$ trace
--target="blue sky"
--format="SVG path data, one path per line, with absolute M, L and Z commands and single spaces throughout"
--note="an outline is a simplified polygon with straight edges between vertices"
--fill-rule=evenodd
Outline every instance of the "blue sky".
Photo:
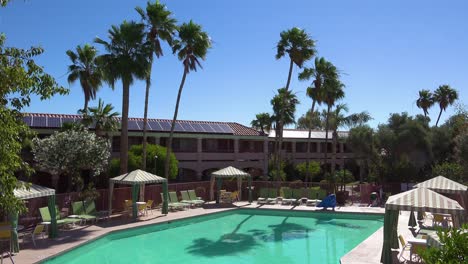
M 466 104 L 468 100 L 468 17 L 466 13 L 468 2 L 464 1 L 309 1 L 240 0 L 234 1 L 174 1 L 164 1 L 180 22 L 193 20 L 203 26 L 213 39 L 213 47 L 203 65 L 203 70 L 189 74 L 182 97 L 179 119 L 233 121 L 248 125 L 257 112 L 271 112 L 270 100 L 277 89 L 284 86 L 287 78 L 288 59 L 275 60 L 275 46 L 281 31 L 295 26 L 306 29 L 317 42 L 318 56 L 323 56 L 334 63 L 343 73 L 342 79 L 346 86 L 346 98 L 342 101 L 348 104 L 351 113 L 367 110 L 373 117 L 372 126 L 386 122 L 390 113 L 407 111 L 411 114 L 423 113 L 415 105 L 419 89 L 434 89 L 443 84 L 448 84 L 457 89 L 460 95 L 460 102 Z M 71 89 L 70 95 L 45 101 L 35 100 L 26 110 L 30 112 L 69 113 L 73 114 L 83 106 L 83 97 L 79 83 L 69 86 L 66 77 L 69 60 L 64 52 L 80 44 L 91 43 L 96 36 L 107 39 L 107 31 L 112 24 L 119 24 L 124 20 L 140 19 L 133 7 L 146 5 L 146 1 L 101 0 L 63 1 L 42 0 L 28 1 L 15 0 L 5 8 L 0 9 L 0 31 L 7 34 L 7 44 L 22 47 L 41 45 L 47 51 L 37 60 L 61 84 Z M 182 65 L 166 46 L 165 56 L 154 63 L 148 116 L 155 118 L 171 118 L 182 73 Z M 144 82 L 138 81 L 131 88 L 130 117 L 143 117 Z M 305 90 L 309 83 L 296 81 L 299 69 L 295 68 L 291 88 L 298 96 L 301 102 L 296 115 L 300 116 L 310 107 L 311 101 L 305 95 Z M 121 112 L 121 87 L 119 83 L 113 91 L 106 85 L 98 92 L 98 96 Z M 436 106 L 429 111 L 434 124 L 439 110 Z M 455 110 L 452 106 L 442 116 L 443 121 Z

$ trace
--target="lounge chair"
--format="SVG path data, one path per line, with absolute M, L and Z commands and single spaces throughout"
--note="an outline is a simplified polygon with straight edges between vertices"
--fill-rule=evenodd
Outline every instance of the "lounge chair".
M 276 188 L 269 188 L 268 191 L 268 197 L 266 203 L 268 204 L 272 204 L 276 203 L 278 196 L 278 194 Z
M 186 208 L 190 207 L 191 204 L 188 202 L 179 202 L 176 192 L 169 192 L 169 199 L 171 203 L 175 204 L 179 204 L 183 206 L 184 207 L 188 207 Z
M 317 203 L 317 207 L 323 207 L 324 211 L 325 210 L 330 207 L 331 208 L 332 208 L 334 212 L 337 203 L 335 194 L 331 194 L 324 199 L 318 205 Z
M 92 221 L 96 221 L 96 216 L 86 214 L 84 209 L 84 205 L 83 201 L 79 201 L 77 202 L 73 202 L 72 204 L 72 208 L 73 214 L 78 216 L 78 218 L 80 218 L 84 220 L 85 222 L 89 220 Z
M 174 210 L 183 210 L 185 206 L 185 204 L 176 203 L 172 203 L 169 198 L 168 196 L 169 201 L 168 199 L 168 205 L 169 209 Z M 161 201 L 164 202 L 164 198 L 163 193 L 160 193 L 161 197 Z
M 308 206 L 315 206 L 322 201 L 318 199 L 317 199 L 319 194 L 318 194 L 317 190 L 311 188 L 304 190 L 306 191 L 306 195 L 307 199 L 306 204 Z
M 404 260 L 408 260 L 407 259 L 403 257 L 403 255 L 405 251 L 410 252 L 411 248 L 411 244 L 406 243 L 406 242 L 402 235 L 399 235 L 398 237 L 400 242 L 402 246 L 402 248 L 398 256 L 398 260 L 401 260 L 402 257 Z
M 55 207 L 56 211 L 56 215 L 57 225 L 64 225 L 71 224 L 73 225 L 78 222 L 81 222 L 81 219 L 75 218 L 61 218 L 59 211 L 57 206 Z M 39 211 L 43 222 L 48 222 L 50 223 L 52 218 L 51 217 L 50 212 L 48 207 L 41 207 L 43 208 L 39 208 Z
M 266 188 L 261 188 L 259 191 L 259 197 L 257 199 L 257 204 L 266 204 L 267 202 L 267 201 L 269 194 L 269 190 Z
M 200 205 L 204 203 L 204 201 L 195 199 L 196 200 L 192 200 L 188 192 L 189 191 L 180 191 L 183 200 L 181 202 L 187 201 L 188 202 L 193 205 Z
M 109 217 L 108 211 L 99 211 L 99 213 L 96 209 L 95 202 L 94 200 L 92 201 L 84 201 L 84 209 L 85 215 L 95 216 L 96 217 L 96 221 L 100 219 L 107 218 Z
M 197 197 L 195 190 L 188 190 L 187 192 L 189 196 L 190 200 L 195 201 L 200 201 L 204 203 L 205 202 L 201 197 Z
M 292 204 L 297 200 L 293 198 L 293 190 L 288 187 L 284 188 L 283 189 L 283 195 L 281 203 L 283 205 L 287 205 Z
M 148 211 L 148 209 L 152 213 L 151 209 L 152 211 L 152 207 L 154 202 L 153 200 L 149 200 L 146 202 L 146 206 L 145 209 L 147 213 Z

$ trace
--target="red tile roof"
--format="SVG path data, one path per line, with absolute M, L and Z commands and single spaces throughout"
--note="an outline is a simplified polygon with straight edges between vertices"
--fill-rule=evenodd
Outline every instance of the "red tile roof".
M 201 125 L 204 124 L 211 124 L 226 125 L 230 127 L 233 133 L 223 133 L 225 134 L 229 134 L 243 136 L 262 136 L 263 133 L 252 128 L 233 122 L 204 121 L 184 120 L 177 120 L 177 123 L 182 124 L 197 124 Z M 32 117 L 59 118 L 78 119 L 82 119 L 82 115 L 62 114 L 37 113 L 36 113 L 23 113 L 24 117 Z M 170 122 L 173 120 L 165 119 L 156 119 L 148 118 L 148 122 L 154 121 L 161 122 Z M 143 122 L 143 118 L 129 118 L 129 121 L 134 121 Z M 213 132 L 191 132 L 194 133 L 213 134 Z M 42 128 L 40 127 L 31 125 L 31 127 L 36 128 Z M 117 117 L 118 121 L 120 122 L 121 118 Z M 158 131 L 157 129 L 152 131 Z M 140 128 L 136 130 L 141 130 Z

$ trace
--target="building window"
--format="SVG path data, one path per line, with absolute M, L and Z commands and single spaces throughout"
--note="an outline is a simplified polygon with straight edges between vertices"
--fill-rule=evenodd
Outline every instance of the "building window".
M 292 144 L 295 142 L 283 142 L 282 146 L 282 150 L 284 150 L 288 153 L 291 153 L 292 151 Z
M 307 142 L 296 142 L 296 152 L 299 153 L 306 153 L 307 151 Z
M 202 144 L 202 152 L 226 153 L 233 153 L 234 151 L 233 144 L 234 146 L 234 141 L 231 139 L 203 139 Z
M 118 136 L 114 136 L 112 139 L 112 152 L 120 152 L 120 137 Z
M 263 152 L 263 141 L 259 141 L 243 140 L 239 140 L 239 152 L 242 153 L 259 153 Z
M 172 144 L 172 148 L 174 152 L 197 152 L 197 140 L 192 138 L 174 138 Z

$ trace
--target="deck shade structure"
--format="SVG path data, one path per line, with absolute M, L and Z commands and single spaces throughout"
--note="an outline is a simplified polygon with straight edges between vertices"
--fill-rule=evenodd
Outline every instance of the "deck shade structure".
M 55 202 L 55 190 L 49 188 L 34 184 L 19 181 L 18 187 L 14 189 L 14 195 L 18 198 L 23 200 L 41 197 L 48 197 L 48 206 L 51 216 L 51 222 L 49 230 L 49 238 L 55 238 L 57 235 L 57 224 Z M 18 235 L 17 231 L 18 219 L 18 215 L 19 214 L 15 213 L 10 214 L 10 218 L 12 230 L 12 234 L 11 245 L 12 251 L 16 253 L 19 252 Z
M 138 212 L 136 203 L 138 199 L 138 195 L 141 185 L 155 183 L 162 183 L 163 187 L 163 197 L 164 197 L 162 209 L 163 214 L 168 214 L 168 183 L 166 179 L 139 169 L 113 178 L 109 179 L 109 216 L 112 211 L 112 201 L 114 184 L 132 185 L 132 203 L 133 201 L 132 209 L 133 219 L 136 219 Z
M 422 211 L 443 214 L 451 214 L 455 228 L 460 225 L 460 221 L 464 213 L 464 208 L 456 201 L 428 189 L 424 188 L 417 188 L 412 190 L 391 196 L 388 199 L 385 206 L 384 229 L 384 238 L 381 259 L 381 263 L 388 264 L 392 263 L 392 248 L 398 248 L 397 234 L 398 214 L 400 210 L 407 211 Z
M 248 181 L 249 193 L 248 197 L 249 203 L 252 203 L 252 176 L 248 173 L 234 167 L 230 166 L 223 169 L 213 172 L 211 176 L 210 197 L 212 201 L 214 197 L 214 186 L 215 180 L 217 183 L 217 193 L 219 194 L 221 187 L 223 179 L 230 178 L 237 178 L 237 181 L 239 197 L 242 197 L 242 180 L 247 177 Z M 219 195 L 218 196 L 216 202 L 219 203 Z
M 466 209 L 468 209 L 468 187 L 464 185 L 449 179 L 443 176 L 438 176 L 433 178 L 415 185 L 414 188 L 421 188 L 419 187 L 430 189 L 436 192 L 445 194 L 460 195 L 461 199 L 460 200 L 462 206 Z

